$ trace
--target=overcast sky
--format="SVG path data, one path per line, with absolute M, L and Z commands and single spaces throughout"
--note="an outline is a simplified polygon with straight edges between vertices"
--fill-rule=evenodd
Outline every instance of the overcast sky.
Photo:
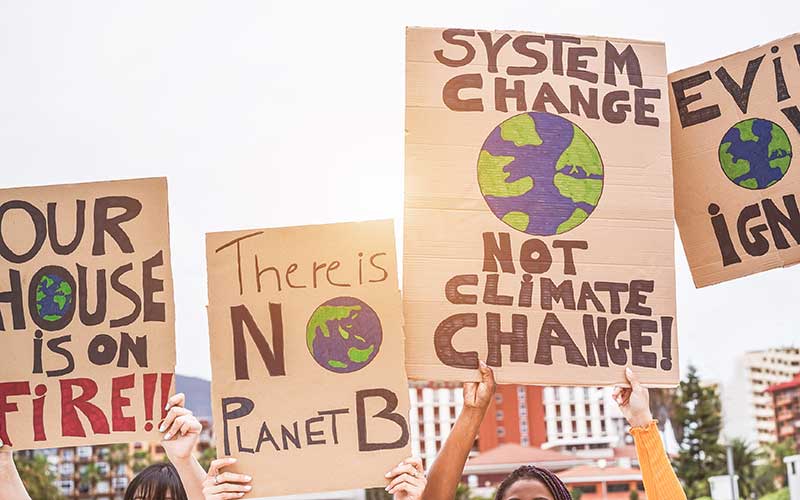
M 52 1 L 0 1 L 0 156 L 3 187 L 151 176 L 169 177 L 172 249 L 177 315 L 178 372 L 210 378 L 207 335 L 204 233 L 210 231 L 384 218 L 402 219 L 405 25 L 490 28 L 601 35 L 666 41 L 669 69 L 677 70 L 781 37 L 799 29 L 800 1 L 772 1 L 762 8 L 750 1 L 707 2 L 489 1 L 312 2 L 290 1 Z M 695 362 L 705 377 L 726 380 L 732 375 L 733 359 L 744 351 L 800 342 L 797 319 L 800 308 L 800 267 L 772 271 L 701 290 L 694 289 L 680 243 L 676 238 L 679 335 L 682 363 Z

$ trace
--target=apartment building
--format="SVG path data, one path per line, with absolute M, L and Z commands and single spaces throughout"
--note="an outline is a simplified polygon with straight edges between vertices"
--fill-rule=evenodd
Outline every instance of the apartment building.
M 463 396 L 461 384 L 409 382 L 409 398 L 410 402 L 409 421 L 412 454 L 421 458 L 427 467 L 437 455 L 463 407 Z M 476 443 L 475 452 L 479 451 Z
M 772 394 L 767 391 L 770 387 L 792 380 L 800 371 L 800 347 L 783 347 L 745 353 L 743 362 L 745 375 L 745 418 L 751 431 L 745 437 L 758 444 L 763 445 L 776 442 L 778 438 Z
M 563 451 L 580 452 L 584 455 L 591 455 L 593 451 L 602 450 L 607 454 L 610 449 L 630 443 L 629 437 L 625 431 L 626 426 L 624 418 L 612 397 L 613 389 L 609 387 L 545 387 L 543 391 L 543 401 L 546 424 L 546 440 L 541 444 L 542 448 Z
M 800 454 L 800 374 L 790 381 L 775 385 L 771 387 L 767 391 L 772 398 L 774 411 L 774 418 L 776 429 L 776 436 L 779 441 L 791 440 L 795 443 L 796 451 Z

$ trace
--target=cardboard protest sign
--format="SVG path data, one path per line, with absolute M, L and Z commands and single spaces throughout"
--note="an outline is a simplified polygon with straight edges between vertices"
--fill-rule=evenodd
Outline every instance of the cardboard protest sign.
M 403 366 L 404 356 L 393 225 L 391 221 L 366 222 L 215 233 L 207 234 L 209 302 L 208 308 L 212 365 L 212 399 L 218 455 L 238 457 L 235 470 L 254 476 L 253 497 L 386 485 L 383 474 L 409 455 L 408 388 Z M 334 474 L 309 474 L 309 470 L 335 470 Z
M 157 427 L 172 386 L 175 358 L 173 289 L 170 262 L 167 187 L 166 178 L 155 178 L 0 190 L 0 420 L 0 439 L 16 449 L 46 448 L 158 439 Z
M 606 38 L 459 29 L 414 29 L 407 30 L 405 247 L 403 267 L 407 370 L 411 378 L 454 380 L 476 378 L 479 358 L 494 368 L 501 383 L 599 385 L 624 381 L 624 366 L 632 366 L 649 386 L 671 386 L 679 381 L 675 316 L 673 214 L 665 53 L 663 44 Z
M 794 155 L 800 145 L 800 33 L 787 38 L 671 74 L 670 81 L 676 217 L 684 247 L 696 287 L 702 287 L 770 269 L 800 262 L 800 214 L 797 197 L 800 192 L 800 167 L 792 167 Z

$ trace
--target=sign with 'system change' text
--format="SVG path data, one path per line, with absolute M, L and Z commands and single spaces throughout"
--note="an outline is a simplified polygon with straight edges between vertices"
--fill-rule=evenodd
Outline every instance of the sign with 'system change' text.
M 386 485 L 383 475 L 409 454 L 408 393 L 405 374 L 400 297 L 397 280 L 393 222 L 379 221 L 216 233 L 207 234 L 207 250 L 212 371 L 212 399 L 218 455 L 238 457 L 235 470 L 254 476 L 252 496 L 257 497 Z M 308 470 L 335 470 L 334 474 L 308 474 Z
M 800 146 L 800 35 L 795 35 L 694 67 L 670 74 L 672 127 L 672 146 L 675 182 L 675 213 L 683 244 L 696 286 L 701 287 L 800 262 L 800 211 L 797 198 L 800 193 L 800 167 L 794 159 Z
M 495 369 L 499 381 L 509 383 L 597 385 L 624 382 L 624 366 L 632 366 L 648 386 L 670 386 L 678 382 L 673 236 L 673 214 L 665 53 L 664 44 L 607 38 L 463 29 L 407 29 L 405 237 L 404 244 L 404 306 L 407 341 L 407 370 L 411 378 L 455 380 L 474 379 L 480 358 Z
M 155 178 L 0 190 L 0 391 L 0 440 L 16 449 L 45 448 L 159 440 L 157 429 L 172 387 L 175 358 L 173 289 L 170 263 L 167 185 L 166 178 Z

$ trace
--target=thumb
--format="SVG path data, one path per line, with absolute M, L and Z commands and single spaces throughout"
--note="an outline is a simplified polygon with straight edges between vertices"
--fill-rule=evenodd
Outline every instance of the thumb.
M 630 367 L 627 367 L 625 371 L 626 377 L 631 387 L 631 389 L 635 389 L 639 387 L 640 383 L 639 377 L 634 372 Z

